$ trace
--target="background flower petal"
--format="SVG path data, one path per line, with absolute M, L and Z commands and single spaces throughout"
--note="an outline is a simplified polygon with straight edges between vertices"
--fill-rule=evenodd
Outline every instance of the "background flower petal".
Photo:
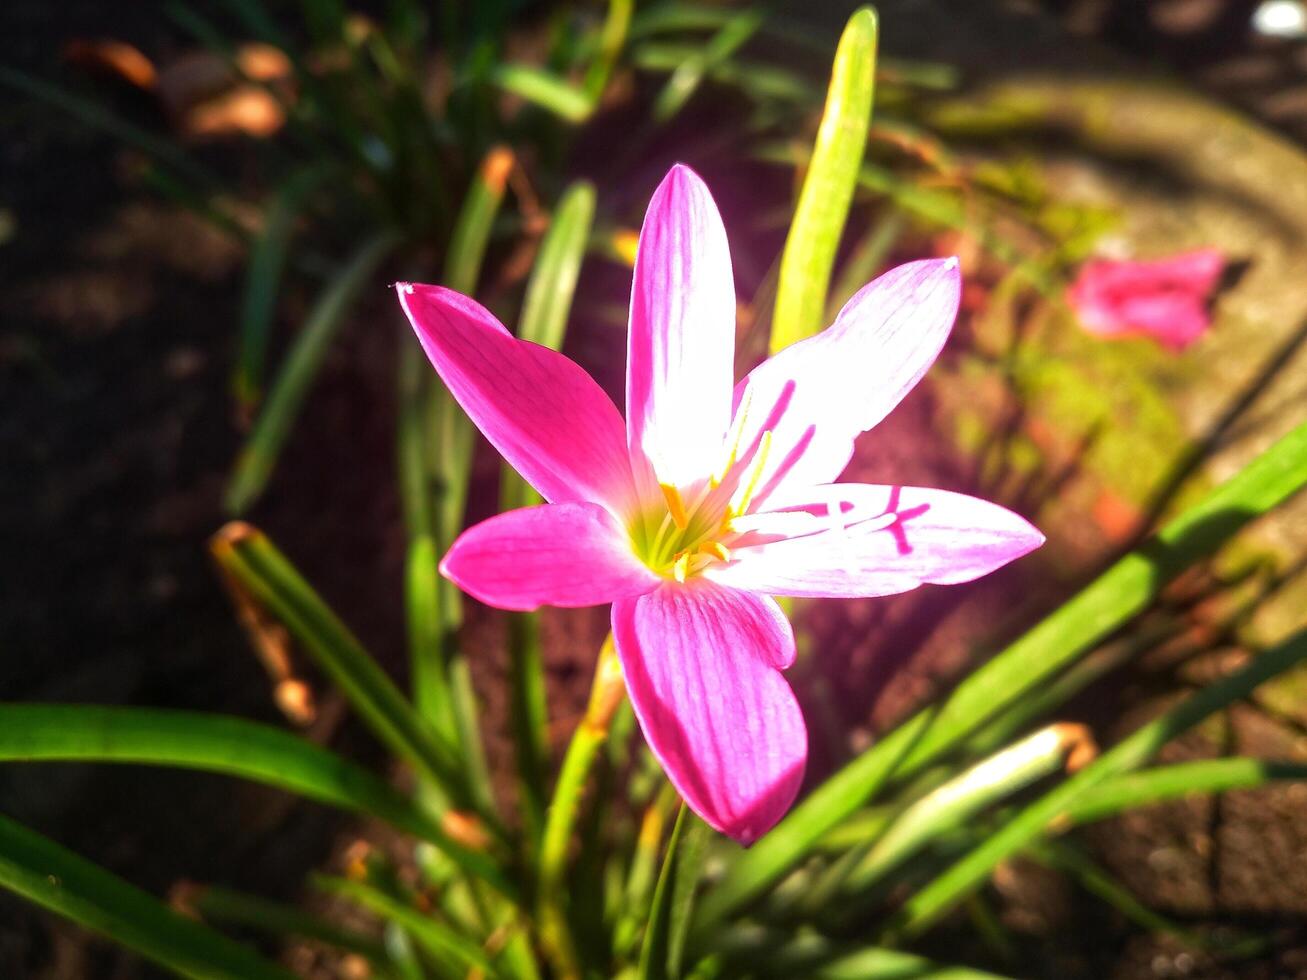
M 611 399 L 581 367 L 553 350 L 514 338 L 485 308 L 468 297 L 443 287 L 415 284 L 398 284 L 399 299 L 434 367 L 460 405 L 491 443 L 530 484 L 550 502 L 593 501 L 604 503 L 617 513 L 629 513 L 633 500 L 632 479 L 623 421 Z
M 730 418 L 736 314 L 733 275 L 726 235 L 719 213 L 705 183 L 690 169 L 679 164 L 668 173 L 651 199 L 641 232 L 632 287 L 627 364 L 627 413 L 632 451 L 644 450 L 661 482 L 685 486 L 710 474 L 718 462 Z
M 843 307 L 834 324 L 822 333 L 788 347 L 754 369 L 735 389 L 734 408 L 746 407 L 741 458 L 747 462 L 756 451 L 763 430 L 774 433 L 753 500 L 759 505 L 783 486 L 796 487 L 835 481 L 852 456 L 854 438 L 882 420 L 918 382 L 939 354 L 952 327 L 960 300 L 961 281 L 956 259 L 918 261 L 899 266 L 866 285 Z
M 657 587 L 663 580 L 647 569 L 632 553 L 626 532 L 602 506 L 585 503 L 564 503 L 530 507 L 499 514 L 467 530 L 454 543 L 441 563 L 440 571 L 464 591 L 491 606 L 515 610 L 531 610 L 543 605 L 579 607 L 608 603 L 619 597 L 637 595 Z
M 881 596 L 907 591 L 925 583 L 952 584 L 974 580 L 1037 548 L 1045 538 L 1028 521 L 1007 509 L 978 498 L 942 490 L 863 484 L 831 484 L 773 498 L 774 512 L 749 515 L 746 534 L 731 546 L 731 562 L 709 566 L 704 574 L 724 585 L 782 595 L 825 597 Z
M 708 824 L 747 845 L 767 831 L 788 809 L 800 787 L 807 755 L 807 731 L 797 701 L 777 666 L 792 663 L 795 642 L 788 622 L 770 599 L 728 589 L 699 578 L 682 585 L 670 583 L 643 596 L 615 601 L 612 616 L 614 636 L 631 700 L 647 741 L 681 796 Z

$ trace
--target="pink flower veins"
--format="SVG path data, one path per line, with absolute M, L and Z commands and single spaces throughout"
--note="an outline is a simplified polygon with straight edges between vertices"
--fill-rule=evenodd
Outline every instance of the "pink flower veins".
M 888 414 L 926 372 L 947 338 L 956 313 L 961 283 L 956 260 L 928 260 L 900 266 L 861 289 L 825 332 L 789 347 L 733 384 L 735 296 L 726 234 L 712 197 L 698 175 L 679 165 L 670 171 L 650 202 L 640 239 L 630 307 L 626 419 L 582 368 L 555 351 L 516 339 L 479 303 L 442 287 L 401 283 L 398 296 L 436 370 L 481 431 L 548 503 L 498 515 L 466 531 L 443 558 L 441 572 L 479 600 L 508 610 L 612 604 L 612 628 L 630 698 L 646 739 L 685 802 L 713 826 L 747 845 L 767 831 L 788 809 L 800 787 L 807 754 L 807 728 L 783 672 L 795 659 L 793 630 L 772 595 L 843 597 L 884 596 L 928 584 L 972 581 L 1037 547 L 1044 538 L 1022 518 L 996 505 L 957 493 L 913 487 L 834 483 L 852 456 L 854 439 Z
M 1148 335 L 1172 350 L 1180 350 L 1200 338 L 1210 325 L 1209 302 L 1226 267 L 1223 255 L 1215 249 L 1202 249 L 1158 260 L 1146 261 L 1092 260 L 1083 266 L 1065 295 L 1085 330 L 1100 337 Z

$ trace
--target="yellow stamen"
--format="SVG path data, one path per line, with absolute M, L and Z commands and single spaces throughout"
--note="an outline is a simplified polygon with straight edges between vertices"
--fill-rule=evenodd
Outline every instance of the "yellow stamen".
M 768 429 L 762 433 L 760 444 L 752 468 L 749 479 L 738 505 L 732 505 L 732 510 L 736 515 L 741 515 L 747 512 L 749 505 L 763 473 L 772 442 L 772 430 Z
M 669 512 L 678 529 L 684 531 L 688 525 L 688 517 L 679 490 L 675 485 L 665 484 L 659 484 L 666 501 Z
M 699 550 L 700 553 L 715 557 L 722 561 L 730 561 L 730 550 L 719 541 L 712 541 L 700 545 Z
M 739 410 L 736 415 L 732 425 L 735 431 L 730 451 L 721 468 L 710 477 L 710 485 L 715 488 L 721 484 L 736 462 L 741 441 L 744 433 L 745 423 L 752 400 L 753 391 L 752 387 L 746 387 Z
M 673 567 L 673 574 L 676 581 L 683 584 L 686 581 L 690 556 L 688 552 L 682 552 L 675 560 Z

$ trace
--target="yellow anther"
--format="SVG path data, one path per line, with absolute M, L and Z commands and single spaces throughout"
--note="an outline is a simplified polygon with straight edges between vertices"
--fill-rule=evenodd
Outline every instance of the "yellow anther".
M 676 581 L 683 584 L 686 581 L 690 556 L 688 552 L 682 552 L 676 558 L 673 567 L 673 574 Z
M 736 515 L 741 515 L 747 512 L 753 495 L 756 490 L 763 473 L 772 442 L 772 430 L 768 429 L 762 433 L 760 444 L 755 458 L 749 478 L 738 504 L 732 504 L 731 509 Z
M 719 541 L 712 541 L 699 545 L 699 551 L 700 553 L 712 556 L 722 561 L 730 561 L 730 550 Z
M 679 530 L 684 531 L 688 525 L 688 517 L 679 490 L 675 485 L 665 484 L 659 484 L 665 499 L 670 515 Z

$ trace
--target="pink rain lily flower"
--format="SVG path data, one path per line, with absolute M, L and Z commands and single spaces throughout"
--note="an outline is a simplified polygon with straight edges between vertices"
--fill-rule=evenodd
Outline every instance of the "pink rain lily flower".
M 960 296 L 957 260 L 929 260 L 900 266 L 860 290 L 826 331 L 783 350 L 734 385 L 735 294 L 725 229 L 707 186 L 690 169 L 677 165 L 657 188 L 641 231 L 630 306 L 625 420 L 591 376 L 558 352 L 515 339 L 488 311 L 469 298 L 437 286 L 400 284 L 398 296 L 431 361 L 451 392 L 492 444 L 548 502 L 493 517 L 463 533 L 443 559 L 441 573 L 491 606 L 514 610 L 611 604 L 612 630 L 631 702 L 648 743 L 686 803 L 710 825 L 749 845 L 786 812 L 800 787 L 807 754 L 807 728 L 783 672 L 796 657 L 792 628 L 773 596 L 866 597 L 904 592 L 925 583 L 960 583 L 975 579 L 1036 548 L 1044 538 L 1022 518 L 991 503 L 956 493 L 902 486 L 834 483 L 851 458 L 855 438 L 889 413 L 927 371 L 950 333 Z
M 1172 350 L 1180 350 L 1199 339 L 1210 326 L 1209 302 L 1224 272 L 1225 258 L 1217 249 L 1203 249 L 1151 261 L 1092 260 L 1083 266 L 1065 295 L 1085 330 L 1100 337 L 1148 335 Z

